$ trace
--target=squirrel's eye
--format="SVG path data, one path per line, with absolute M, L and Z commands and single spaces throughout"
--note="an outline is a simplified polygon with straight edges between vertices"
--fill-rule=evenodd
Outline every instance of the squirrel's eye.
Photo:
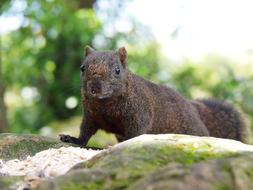
M 84 72 L 85 70 L 85 65 L 81 65 L 80 68 L 81 72 Z
M 120 73 L 120 68 L 118 67 L 115 68 L 115 72 L 118 76 Z

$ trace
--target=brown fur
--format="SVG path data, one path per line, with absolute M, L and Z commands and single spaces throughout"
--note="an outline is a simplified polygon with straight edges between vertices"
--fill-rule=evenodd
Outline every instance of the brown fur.
M 230 106 L 216 102 L 206 101 L 190 101 L 181 96 L 180 94 L 171 88 L 155 84 L 131 73 L 126 67 L 127 61 L 126 59 L 127 55 L 125 48 L 120 48 L 117 52 L 109 51 L 94 51 L 91 47 L 86 47 L 86 58 L 81 67 L 82 85 L 81 91 L 83 99 L 84 115 L 80 128 L 80 133 L 79 138 L 72 137 L 68 135 L 60 135 L 60 139 L 65 142 L 69 142 L 85 146 L 92 135 L 99 129 L 114 133 L 120 142 L 142 134 L 157 134 L 170 133 L 185 134 L 203 136 L 211 136 L 234 139 L 242 141 L 246 140 L 246 127 L 239 113 Z
M 249 128 L 246 124 L 247 123 L 241 114 L 230 105 L 224 102 L 217 100 L 195 100 L 197 101 L 192 101 L 193 104 L 197 109 L 199 113 L 201 119 L 207 127 L 210 134 L 210 136 L 218 137 L 223 138 L 228 138 L 238 140 L 244 142 L 248 142 L 249 140 L 250 133 Z

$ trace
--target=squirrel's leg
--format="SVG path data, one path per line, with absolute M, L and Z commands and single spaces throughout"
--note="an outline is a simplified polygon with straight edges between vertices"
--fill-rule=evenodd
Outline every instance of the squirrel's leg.
M 142 124 L 137 124 L 141 122 L 139 122 L 135 120 L 130 119 L 127 125 L 128 126 L 129 126 L 126 131 L 125 129 L 124 135 L 116 134 L 115 136 L 117 140 L 119 143 L 132 138 L 143 134 L 145 133 L 142 130 Z
M 115 135 L 118 142 L 122 142 L 126 140 L 127 140 L 127 138 L 121 135 Z
M 73 137 L 69 135 L 60 134 L 59 136 L 61 141 L 63 142 L 76 144 L 82 146 L 86 146 L 87 143 L 92 135 L 96 133 L 97 129 L 98 130 L 96 126 L 94 124 L 93 127 L 90 123 L 92 122 L 87 121 L 84 117 L 80 126 L 80 133 L 78 138 L 74 137 Z
M 148 112 L 145 113 L 140 114 L 142 115 L 135 115 L 128 119 L 128 125 L 127 123 L 128 128 L 127 129 L 124 133 L 124 136 L 122 136 L 118 139 L 118 137 L 116 138 L 121 142 L 135 137 L 138 136 L 142 135 L 147 133 L 148 129 L 151 128 L 152 124 L 151 122 L 146 122 L 149 121 L 145 118 L 149 118 L 153 116 Z

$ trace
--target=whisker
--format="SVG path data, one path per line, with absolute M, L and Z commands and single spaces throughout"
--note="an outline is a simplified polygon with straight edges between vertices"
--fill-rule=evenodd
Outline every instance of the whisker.
M 63 86 L 62 91 L 66 93 L 73 92 L 80 93 L 80 88 L 82 87 L 78 86 L 79 87 L 75 86 L 72 86 L 68 87 L 64 87 Z

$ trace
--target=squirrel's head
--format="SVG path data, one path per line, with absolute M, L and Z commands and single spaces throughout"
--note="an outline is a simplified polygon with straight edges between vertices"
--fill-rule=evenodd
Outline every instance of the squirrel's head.
M 81 70 L 81 74 L 82 86 L 84 94 L 89 97 L 101 99 L 118 96 L 125 92 L 126 88 L 126 80 L 127 68 L 126 70 L 127 54 L 126 50 L 123 46 L 116 51 L 94 51 L 91 47 L 87 46 L 85 49 L 85 59 L 80 68 Z

